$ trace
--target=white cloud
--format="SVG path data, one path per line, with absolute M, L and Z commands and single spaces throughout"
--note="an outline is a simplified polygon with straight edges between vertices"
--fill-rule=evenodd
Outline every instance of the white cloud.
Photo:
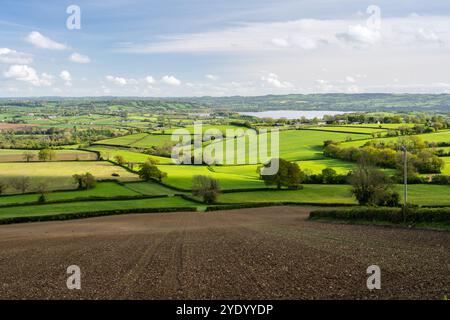
M 107 77 L 106 75 L 106 80 L 109 82 L 113 83 L 119 86 L 124 86 L 128 83 L 126 79 L 122 77 L 118 77 L 109 75 Z
M 284 88 L 291 88 L 293 87 L 292 83 L 286 81 L 282 81 L 280 80 L 278 75 L 273 73 L 269 73 L 268 75 L 262 77 L 261 80 L 273 87 L 281 89 Z
M 55 41 L 47 37 L 36 31 L 32 31 L 26 38 L 27 41 L 37 47 L 46 49 L 57 50 L 64 50 L 68 48 L 67 46 L 61 43 Z
M 91 62 L 90 58 L 88 56 L 77 53 L 74 53 L 69 56 L 69 60 L 75 63 L 83 64 L 87 64 Z
M 210 80 L 213 80 L 214 81 L 219 79 L 220 78 L 216 75 L 210 74 L 205 75 L 206 78 Z
M 370 28 L 359 24 L 357 25 L 352 25 L 348 26 L 348 31 L 344 33 L 337 33 L 336 36 L 337 38 L 356 45 L 372 45 L 376 43 L 381 40 L 382 36 L 380 30 L 375 28 Z
M 32 55 L 25 53 L 20 52 L 7 48 L 0 48 L 0 63 L 13 64 L 29 64 L 33 62 L 33 58 Z
M 346 76 L 345 80 L 350 83 L 352 83 L 356 82 L 355 78 L 351 76 Z
M 271 40 L 271 43 L 276 46 L 286 48 L 290 46 L 289 41 L 283 38 L 275 38 Z
M 181 81 L 175 77 L 171 75 L 166 75 L 162 77 L 161 81 L 166 84 L 174 86 L 178 86 L 181 85 Z
M 59 77 L 64 81 L 67 86 L 71 86 L 72 77 L 69 71 L 65 70 L 64 70 L 60 73 Z
M 146 83 L 150 85 L 156 84 L 155 83 L 156 81 L 155 80 L 152 76 L 147 76 L 145 79 Z
M 16 79 L 15 80 L 27 82 L 35 86 L 50 86 L 52 83 L 52 76 L 43 72 L 40 76 L 35 69 L 26 65 L 11 65 L 8 70 L 3 73 L 6 78 Z

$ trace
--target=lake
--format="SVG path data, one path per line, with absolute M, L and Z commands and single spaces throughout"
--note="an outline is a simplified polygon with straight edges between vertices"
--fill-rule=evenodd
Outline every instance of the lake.
M 303 117 L 307 119 L 311 119 L 316 118 L 322 119 L 326 115 L 335 115 L 349 113 L 351 112 L 337 111 L 327 111 L 305 110 L 270 110 L 272 111 L 252 112 L 238 112 L 242 115 L 253 116 L 260 118 L 269 118 L 278 119 L 282 118 L 291 119 L 299 119 Z

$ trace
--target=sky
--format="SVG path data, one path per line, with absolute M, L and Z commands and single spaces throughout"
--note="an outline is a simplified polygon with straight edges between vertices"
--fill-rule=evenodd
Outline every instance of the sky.
M 362 93 L 381 92 L 404 93 L 450 93 L 450 0 L 382 0 L 378 1 L 352 0 L 149 0 L 88 0 L 84 1 L 46 0 L 0 0 L 0 97 L 72 96 L 143 96 L 147 97 L 256 95 L 302 93 Z

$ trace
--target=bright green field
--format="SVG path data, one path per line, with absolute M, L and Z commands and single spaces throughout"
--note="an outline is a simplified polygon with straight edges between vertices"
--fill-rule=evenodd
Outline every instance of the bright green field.
M 98 197 L 107 197 L 130 196 L 138 196 L 144 194 L 131 188 L 125 187 L 113 182 L 103 182 L 97 184 L 95 188 L 87 190 L 66 191 L 58 192 L 54 192 L 46 194 L 47 201 L 57 201 L 77 199 L 84 199 Z M 16 204 L 38 201 L 39 195 L 35 194 L 25 194 L 23 195 L 0 196 L 0 205 L 13 204 L 18 203 Z M 165 194 L 164 192 L 159 194 Z
M 311 185 L 303 185 L 304 189 L 300 190 L 266 191 L 247 192 L 237 193 L 230 193 L 222 194 L 218 200 L 222 203 L 236 203 L 269 202 L 286 202 L 309 203 L 328 203 L 351 204 L 356 203 L 350 193 L 350 187 L 343 185 Z
M 88 212 L 129 209 L 153 208 L 172 207 L 194 207 L 198 205 L 182 198 L 178 197 L 170 197 L 168 198 L 140 199 L 134 200 L 96 201 L 73 202 L 69 203 L 48 204 L 40 205 L 0 208 L 0 219 L 5 218 L 25 216 L 42 216 L 56 214 L 69 213 Z
M 348 172 L 356 167 L 355 163 L 345 161 L 336 159 L 330 159 L 317 160 L 296 161 L 299 166 L 301 170 L 308 174 L 318 174 L 322 172 L 322 170 L 329 167 L 335 170 L 339 174 L 347 174 Z M 216 172 L 231 174 L 236 174 L 251 177 L 257 179 L 259 175 L 258 175 L 257 171 L 258 165 L 238 165 L 234 166 L 214 166 L 213 169 Z
M 139 148 L 150 148 L 154 146 L 160 146 L 166 143 L 171 143 L 171 135 L 162 135 L 156 134 L 138 133 L 140 134 L 135 134 L 109 139 L 97 141 L 95 144 L 112 145 Z
M 450 142 L 450 130 L 446 130 L 448 131 L 443 131 L 435 133 L 424 134 L 416 135 L 416 136 L 421 138 L 423 141 L 432 142 Z M 367 141 L 353 141 L 351 142 L 346 142 L 342 143 L 342 147 L 359 147 L 364 145 Z M 398 139 L 403 137 L 391 137 L 387 138 L 373 139 L 375 141 L 394 142 L 398 140 Z
M 238 126 L 230 125 L 221 125 L 207 124 L 203 124 L 202 127 L 202 135 L 206 131 L 212 129 L 218 130 L 224 135 L 226 134 L 226 130 L 229 129 L 236 130 L 241 129 L 245 130 L 248 128 Z M 171 134 L 178 129 L 183 129 L 188 130 L 190 134 L 194 134 L 194 126 L 185 126 L 187 127 L 179 128 L 173 128 L 164 130 L 165 135 L 166 134 Z M 157 133 L 161 133 L 161 131 L 156 131 Z
M 450 175 L 450 157 L 443 157 L 440 159 L 444 160 L 445 164 L 445 165 L 441 173 L 441 174 Z
M 28 176 L 31 181 L 31 188 L 29 191 L 35 190 L 37 184 L 46 181 L 50 190 L 69 189 L 74 189 L 76 185 L 72 177 L 75 174 L 80 174 L 89 172 L 95 176 L 97 180 L 114 179 L 121 181 L 135 181 L 139 180 L 138 176 L 108 162 L 104 161 L 88 161 L 86 162 L 45 162 L 23 163 L 14 163 L 14 165 L 6 163 L 0 163 L 0 179 L 4 179 L 7 181 L 11 178 L 24 176 Z M 8 192 L 18 193 L 19 192 L 10 188 Z M 119 177 L 112 176 L 113 172 L 119 174 Z
M 150 158 L 157 161 L 161 164 L 171 164 L 172 162 L 171 158 L 160 157 L 132 151 L 112 147 L 98 146 L 93 146 L 88 149 L 100 152 L 103 159 L 108 160 L 106 159 L 114 160 L 115 156 L 119 155 L 123 156 L 126 162 L 132 162 L 141 163 L 145 162 Z
M 348 204 L 356 203 L 350 192 L 350 186 L 346 185 L 311 185 L 305 184 L 303 190 L 273 191 L 262 191 L 221 194 L 219 201 L 225 203 L 271 202 L 286 202 L 309 203 L 315 203 L 320 204 L 325 203 Z M 450 205 L 450 186 L 430 185 L 409 185 L 409 202 L 418 205 Z M 401 195 L 403 186 L 399 185 L 396 188 Z
M 351 134 L 334 132 L 330 132 L 307 130 L 291 130 L 289 131 L 281 131 L 279 134 L 279 154 L 281 158 L 292 161 L 323 159 L 324 157 L 322 153 L 323 146 L 323 142 L 327 140 L 344 141 L 347 139 L 367 139 L 372 136 L 361 134 Z M 239 164 L 237 160 L 239 156 L 245 159 L 246 163 L 253 161 L 260 162 L 266 159 L 259 159 L 257 148 L 250 150 L 250 140 L 247 138 L 227 139 L 218 141 L 210 144 L 210 148 L 215 147 L 220 150 L 226 155 L 227 141 L 234 146 L 235 154 L 234 161 L 230 163 L 224 159 L 225 164 Z M 271 153 L 271 137 L 266 134 L 262 135 L 258 135 L 258 141 L 267 141 L 268 149 L 267 154 L 269 159 L 273 157 Z M 243 143 L 244 148 L 238 148 L 240 139 Z
M 242 175 L 238 172 L 232 173 L 213 172 L 209 170 L 207 166 L 176 165 L 162 165 L 158 166 L 160 170 L 167 173 L 168 177 L 163 180 L 166 184 L 183 189 L 191 189 L 192 185 L 192 180 L 195 175 L 204 175 L 211 176 L 219 181 L 219 185 L 223 189 L 256 188 L 261 187 L 265 187 L 263 181 L 259 180 L 257 175 L 251 176 Z M 217 166 L 213 168 L 216 170 Z
M 150 148 L 154 146 L 160 146 L 166 143 L 171 143 L 171 135 L 160 135 L 150 134 L 141 139 L 140 139 L 130 144 L 129 146 L 137 148 Z
M 97 141 L 96 144 L 115 145 L 129 146 L 135 142 L 146 137 L 149 134 L 145 133 L 138 133 L 140 134 L 135 134 L 114 138 L 103 140 Z
M 362 127 L 372 128 L 376 128 L 380 129 L 380 125 L 382 129 L 397 129 L 401 127 L 413 127 L 416 125 L 413 123 L 387 123 L 385 124 L 370 124 L 352 125 L 353 124 L 346 125 L 342 125 L 345 127 L 364 128 Z
M 135 183 L 127 183 L 123 186 L 133 192 L 139 193 L 139 194 L 152 196 L 155 195 L 171 195 L 175 194 L 179 192 L 165 187 L 157 183 L 153 182 L 139 182 Z
M 308 129 L 312 129 L 324 131 L 343 132 L 357 133 L 364 134 L 381 133 L 386 131 L 386 129 L 374 128 L 355 127 L 345 126 L 321 126 L 317 127 L 311 127 Z

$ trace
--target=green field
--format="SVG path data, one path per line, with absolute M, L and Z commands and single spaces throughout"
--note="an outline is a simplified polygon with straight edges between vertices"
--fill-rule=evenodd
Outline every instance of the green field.
M 246 127 L 230 125 L 216 124 L 218 125 L 212 124 L 202 124 L 202 134 L 203 134 L 208 130 L 212 130 L 212 129 L 220 131 L 225 137 L 226 133 L 226 130 L 240 130 L 247 130 L 247 128 Z M 165 134 L 171 134 L 179 129 L 183 129 L 187 130 L 190 134 L 194 134 L 194 126 L 190 126 L 182 127 L 166 129 L 164 131 Z M 155 133 L 162 133 L 162 130 L 157 130 L 159 131 L 155 131 Z
M 441 174 L 450 175 L 450 157 L 442 157 L 441 159 L 444 161 L 445 165 L 442 171 L 441 170 Z
M 373 123 L 369 124 L 353 124 L 343 125 L 343 127 L 362 128 L 369 128 L 388 129 L 397 129 L 401 127 L 413 127 L 417 124 L 411 123 L 384 123 L 378 124 Z
M 96 185 L 95 188 L 87 190 L 64 191 L 56 192 L 51 192 L 46 195 L 46 201 L 60 201 L 78 199 L 100 198 L 116 197 L 139 196 L 145 194 L 136 190 L 122 186 L 114 182 L 101 182 Z M 36 202 L 40 198 L 38 194 L 22 194 L 20 195 L 14 195 L 0 196 L 0 205 L 18 204 L 32 202 Z M 167 193 L 158 193 L 162 195 Z
M 290 130 L 279 132 L 279 157 L 292 161 L 308 160 L 325 159 L 322 153 L 323 147 L 323 142 L 327 140 L 342 141 L 360 139 L 367 139 L 371 137 L 370 135 L 319 131 L 309 130 Z M 225 161 L 226 164 L 239 164 L 237 160 L 240 157 L 245 158 L 246 164 L 252 161 L 261 162 L 258 153 L 258 148 L 250 149 L 250 140 L 247 136 L 246 138 L 227 139 L 211 143 L 210 146 L 215 146 L 225 154 L 227 141 L 234 145 L 235 153 L 234 161 L 231 163 Z M 262 134 L 258 136 L 258 141 L 267 141 L 268 154 L 269 158 L 273 157 L 270 151 L 271 145 L 271 139 L 269 134 Z M 243 142 L 244 148 L 238 148 L 239 143 L 239 139 Z
M 192 180 L 195 175 L 205 175 L 213 177 L 218 180 L 221 188 L 225 190 L 228 189 L 253 188 L 265 187 L 263 181 L 259 180 L 256 174 L 256 170 L 254 176 L 248 176 L 237 173 L 224 173 L 220 172 L 221 167 L 216 167 L 212 168 L 217 172 L 210 171 L 207 166 L 179 165 L 159 165 L 160 170 L 167 173 L 169 175 L 162 181 L 171 186 L 187 190 L 192 188 Z M 230 167 L 230 171 L 234 169 L 234 167 Z M 247 168 L 243 168 L 243 170 L 247 170 Z
M 72 150 L 64 149 L 62 150 L 53 150 L 55 157 L 52 161 L 74 161 L 78 160 L 82 161 L 91 160 L 97 160 L 97 155 L 91 152 L 80 150 Z M 30 150 L 8 149 L 0 149 L 0 162 L 25 162 L 24 153 L 32 153 L 34 157 L 30 161 L 39 161 L 38 156 L 39 150 Z
M 76 185 L 72 177 L 75 174 L 80 174 L 89 172 L 95 176 L 97 180 L 114 179 L 121 181 L 134 181 L 139 180 L 138 176 L 120 167 L 105 161 L 94 161 L 76 162 L 45 162 L 23 163 L 16 163 L 13 165 L 6 163 L 0 163 L 0 179 L 7 181 L 12 178 L 24 176 L 25 175 L 29 177 L 31 181 L 31 186 L 29 191 L 35 190 L 38 183 L 47 182 L 49 190 L 75 189 Z M 6 191 L 9 193 L 17 193 L 19 192 L 10 188 Z M 113 174 L 119 174 L 118 178 L 111 175 Z
M 114 157 L 119 155 L 123 156 L 126 162 L 145 163 L 149 158 L 156 161 L 161 164 L 172 164 L 172 159 L 168 158 L 151 155 L 146 154 L 135 151 L 130 150 L 126 150 L 112 147 L 102 146 L 93 146 L 88 149 L 99 152 L 104 160 L 113 160 L 114 162 Z
M 58 214 L 64 214 L 116 210 L 152 208 L 177 207 L 196 207 L 198 204 L 192 202 L 179 197 L 170 197 L 166 198 L 139 199 L 131 200 L 123 200 L 91 201 L 85 201 L 65 203 L 35 205 L 0 208 L 0 220 L 6 218 L 19 217 L 42 216 Z
M 124 187 L 133 192 L 139 193 L 140 194 L 149 196 L 160 195 L 171 195 L 180 193 L 180 192 L 170 189 L 159 184 L 154 182 L 138 182 L 136 183 L 128 183 L 124 184 Z
M 448 131 L 442 131 L 434 133 L 423 134 L 417 135 L 416 136 L 427 142 L 433 142 L 437 143 L 442 142 L 450 142 L 450 130 L 446 130 Z M 351 142 L 346 142 L 342 143 L 342 147 L 359 147 L 364 145 L 367 141 L 353 141 Z M 402 136 L 400 137 L 393 137 L 385 138 L 373 139 L 373 141 L 381 141 L 386 143 L 389 142 L 395 142 L 402 138 L 408 136 Z
M 145 133 L 138 133 L 140 134 L 135 134 L 114 138 L 103 140 L 98 141 L 94 144 L 116 145 L 123 146 L 129 146 L 135 142 L 136 142 L 144 138 L 149 134 Z
M 386 129 L 376 128 L 355 127 L 349 126 L 320 126 L 316 127 L 310 127 L 307 129 L 311 129 L 323 131 L 343 132 L 356 133 L 364 134 L 381 133 L 386 132 Z
M 154 146 L 160 146 L 166 143 L 171 143 L 171 135 L 170 135 L 140 133 L 139 134 L 135 134 L 104 140 L 97 141 L 95 144 L 119 146 L 138 148 L 150 148 Z
M 260 191 L 236 193 L 227 193 L 221 195 L 219 201 L 223 203 L 238 203 L 271 202 L 287 202 L 324 204 L 324 203 L 347 204 L 357 204 L 350 192 L 350 186 L 346 185 L 311 185 L 305 184 L 303 190 L 264 191 Z M 409 198 L 409 202 L 418 205 L 450 205 L 450 196 L 445 196 L 450 194 L 450 186 L 430 185 L 410 185 L 408 194 Z M 403 190 L 401 185 L 397 185 L 396 189 L 401 195 Z

